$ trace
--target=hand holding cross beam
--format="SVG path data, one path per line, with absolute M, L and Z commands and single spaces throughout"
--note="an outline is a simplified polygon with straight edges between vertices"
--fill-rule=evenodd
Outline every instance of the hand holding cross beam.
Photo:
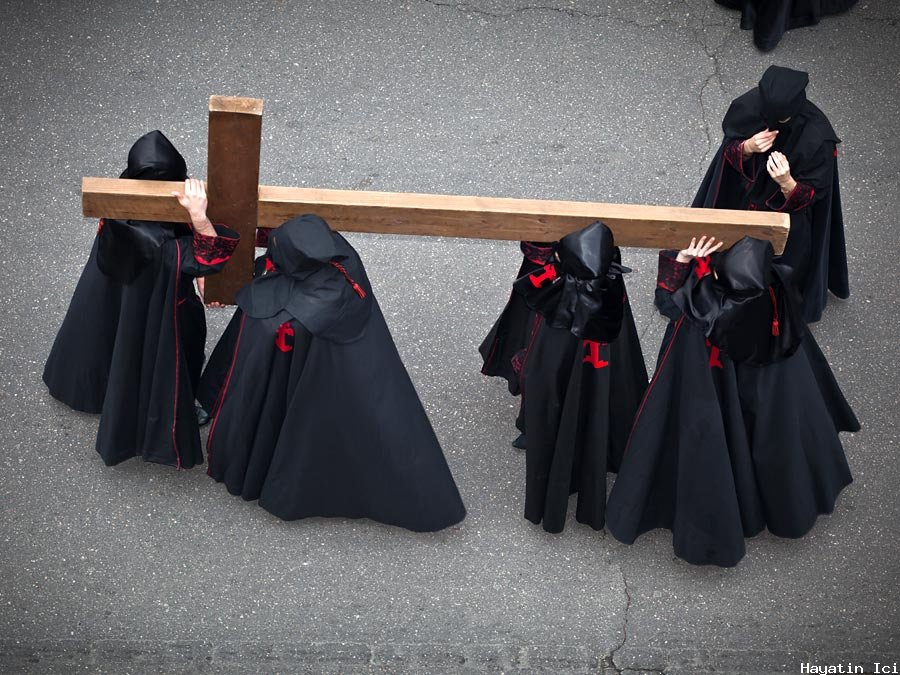
M 183 191 L 172 191 L 171 195 L 175 197 L 180 205 L 188 211 L 194 229 L 203 235 L 213 237 L 217 236 L 216 232 L 207 215 L 207 209 L 208 201 L 204 181 L 189 178 L 185 180 Z
M 708 234 L 729 245 L 745 235 L 770 240 L 778 254 L 784 249 L 790 225 L 789 215 L 783 213 L 585 202 L 276 187 L 258 185 L 263 101 L 256 99 L 211 96 L 209 106 L 208 166 L 210 216 L 240 233 L 242 240 L 224 271 L 208 279 L 205 301 L 232 304 L 235 293 L 251 279 L 256 227 L 276 227 L 293 216 L 315 211 L 339 231 L 512 240 L 552 241 L 601 219 L 612 229 L 617 245 L 658 249 L 680 249 L 689 238 Z M 181 183 L 85 177 L 82 183 L 82 203 L 84 216 L 179 222 L 184 221 L 184 210 L 172 194 Z

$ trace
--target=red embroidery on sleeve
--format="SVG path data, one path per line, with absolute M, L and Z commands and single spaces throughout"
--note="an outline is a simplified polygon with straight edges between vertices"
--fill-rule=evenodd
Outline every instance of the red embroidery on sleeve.
M 558 275 L 555 264 L 551 263 L 544 266 L 542 273 L 535 272 L 529 275 L 529 280 L 535 288 L 541 288 L 545 282 L 551 282 L 556 279 Z
M 690 268 L 690 263 L 684 263 L 678 262 L 674 251 L 660 251 L 659 258 L 658 269 L 657 286 L 669 292 L 673 292 L 682 286 Z
M 789 212 L 799 210 L 809 205 L 812 201 L 815 195 L 815 189 L 806 184 L 798 182 L 792 192 L 785 198 L 779 189 L 766 201 L 765 205 L 772 210 L 778 212 Z M 780 207 L 776 207 L 769 203 L 780 197 L 784 200 Z
M 193 236 L 193 252 L 195 260 L 202 265 L 209 266 L 215 266 L 227 262 L 240 241 L 239 240 L 221 236 L 209 236 L 201 234 L 194 229 Z
M 283 352 L 291 352 L 293 349 L 294 343 L 293 345 L 294 330 L 289 321 L 285 321 L 277 330 L 275 341 L 276 347 Z
M 96 234 L 98 237 L 101 233 L 105 225 L 105 221 L 101 218 L 99 221 L 97 230 Z
M 265 258 L 265 273 L 267 273 L 275 271 L 276 269 L 275 265 L 269 257 Z
M 726 160 L 744 179 L 750 183 L 755 182 L 755 175 L 749 175 L 745 170 L 744 165 L 743 148 L 744 142 L 735 140 L 730 143 L 725 147 L 724 156 Z M 755 174 L 755 155 L 751 155 L 748 161 L 752 164 L 750 171 Z
M 588 352 L 584 357 L 582 363 L 589 363 L 596 369 L 607 367 L 609 362 L 600 358 L 600 348 L 602 344 L 604 346 L 609 343 L 601 343 L 596 341 L 584 340 L 583 343 L 583 347 L 586 347 Z
M 544 265 L 548 263 L 553 256 L 554 250 L 552 246 L 546 247 L 537 245 L 531 242 L 524 241 L 520 243 L 520 248 L 525 258 L 534 263 L 540 265 Z

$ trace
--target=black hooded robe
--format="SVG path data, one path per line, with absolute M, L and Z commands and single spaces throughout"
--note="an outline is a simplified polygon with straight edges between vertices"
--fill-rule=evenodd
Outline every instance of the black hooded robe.
M 526 475 L 525 518 L 551 532 L 560 532 L 564 529 L 570 495 L 577 492 L 576 520 L 597 530 L 604 528 L 607 471 L 617 469 L 635 413 L 647 384 L 647 374 L 637 333 L 620 272 L 608 277 L 611 262 L 618 268 L 619 254 L 605 225 L 599 222 L 560 240 L 560 260 L 517 281 L 514 289 L 536 313 L 535 331 L 516 365 L 522 380 L 522 412 L 520 416 L 526 435 Z
M 238 242 L 238 234 L 218 225 L 216 238 L 193 232 L 189 225 L 139 221 L 102 220 L 89 258 L 45 366 L 43 377 L 51 395 L 76 410 L 101 414 L 96 447 L 106 465 L 114 465 L 133 456 L 185 469 L 203 461 L 193 397 L 203 365 L 206 330 L 203 306 L 194 289 L 193 278 L 221 271 Z M 137 140 L 130 153 L 125 178 L 177 180 L 186 176 L 183 160 L 165 136 L 156 130 Z
M 209 474 L 234 494 L 253 501 L 281 519 L 289 520 L 317 516 L 371 519 L 415 531 L 437 531 L 462 521 L 466 512 L 436 436 L 397 351 L 356 251 L 317 216 L 302 216 L 271 232 L 269 252 L 274 268 L 250 284 L 237 296 L 239 305 L 230 366 L 214 400 L 213 419 L 208 442 Z M 217 387 L 214 381 L 202 389 L 208 392 Z M 218 368 L 210 376 L 218 381 Z
M 519 294 L 512 292 L 505 307 L 479 348 L 483 361 L 482 374 L 489 376 L 496 376 L 506 378 L 510 393 L 515 396 L 520 395 L 520 379 L 512 361 L 527 345 L 536 315 L 527 305 Z M 523 260 L 516 278 L 521 278 L 542 268 L 552 260 L 554 248 L 552 243 L 536 242 L 521 242 L 520 246 L 523 254 Z
M 840 428 L 828 400 L 841 407 L 841 416 L 853 432 L 860 427 L 825 362 L 810 360 L 810 349 L 799 345 L 815 342 L 798 315 L 791 328 L 797 333 L 790 355 L 764 366 L 735 361 L 704 334 L 704 330 L 674 303 L 671 296 L 697 268 L 698 263 L 677 264 L 673 252 L 661 252 L 656 305 L 670 320 L 660 349 L 657 368 L 635 418 L 622 464 L 608 501 L 607 528 L 619 540 L 630 545 L 643 533 L 656 528 L 671 529 L 675 555 L 695 565 L 735 566 L 745 554 L 744 539 L 767 529 L 779 537 L 800 537 L 810 530 L 819 515 L 832 512 L 839 492 L 853 480 L 838 435 Z M 776 294 L 784 332 L 788 291 L 781 287 Z M 835 387 L 822 387 L 829 379 Z
M 717 4 L 742 12 L 740 26 L 744 30 L 753 30 L 754 43 L 762 51 L 767 52 L 773 50 L 778 44 L 786 31 L 818 24 L 822 17 L 847 11 L 856 4 L 857 0 L 716 0 Z
M 217 398 L 221 391 L 231 366 L 244 315 L 241 309 L 237 307 L 205 364 L 196 395 L 197 400 L 207 413 L 212 413 L 216 407 Z M 274 269 L 267 253 L 257 257 L 254 263 L 253 279 L 255 279 Z M 267 247 L 268 243 L 268 235 L 261 241 L 257 236 L 257 246 Z
M 805 98 L 806 74 L 774 66 L 766 72 L 759 86 L 733 101 L 723 121 L 724 139 L 691 205 L 697 207 L 778 211 L 790 214 L 791 223 L 789 236 L 781 261 L 793 268 L 794 283 L 803 298 L 803 313 L 807 322 L 818 321 L 827 302 L 828 290 L 841 299 L 849 297 L 849 287 L 844 228 L 839 187 L 836 144 L 840 141 L 824 113 Z M 780 130 L 772 151 L 782 152 L 788 159 L 792 176 L 798 185 L 787 199 L 766 171 L 767 155 L 755 154 L 745 161 L 742 156 L 742 145 L 745 140 L 767 128 Z M 782 125 L 777 120 L 791 117 L 790 123 Z

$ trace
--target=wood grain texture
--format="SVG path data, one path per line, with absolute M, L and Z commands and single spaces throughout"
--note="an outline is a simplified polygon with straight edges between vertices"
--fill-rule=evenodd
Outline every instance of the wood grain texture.
M 209 98 L 209 112 L 225 112 L 247 114 L 261 116 L 263 112 L 264 102 L 262 99 L 214 95 Z
M 500 198 L 275 187 L 260 186 L 259 223 L 260 227 L 275 227 L 295 215 L 314 212 L 326 219 L 334 229 L 346 231 L 509 240 L 552 241 L 600 219 L 610 227 L 618 245 L 653 249 L 683 248 L 692 236 L 709 235 L 730 244 L 747 235 L 771 241 L 777 253 L 783 251 L 790 225 L 789 215 L 778 213 L 680 207 Z
M 258 99 L 245 99 L 213 96 L 210 100 L 208 139 L 208 215 L 213 222 L 226 224 L 240 234 L 241 239 L 229 262 L 221 272 L 210 276 L 206 281 L 205 301 L 232 304 L 236 294 L 252 276 L 257 215 L 262 115 L 262 101 Z
M 260 186 L 259 191 L 258 226 L 274 228 L 292 216 L 313 212 L 320 214 L 337 230 L 380 233 L 510 240 L 554 240 L 598 219 L 608 223 L 619 245 L 657 249 L 683 247 L 694 236 L 707 234 L 731 243 L 746 235 L 771 240 L 777 253 L 782 252 L 790 226 L 789 215 L 777 213 L 679 207 L 399 193 Z M 82 182 L 84 215 L 172 220 L 184 219 L 183 210 L 168 194 L 171 190 L 166 183 L 85 177 Z

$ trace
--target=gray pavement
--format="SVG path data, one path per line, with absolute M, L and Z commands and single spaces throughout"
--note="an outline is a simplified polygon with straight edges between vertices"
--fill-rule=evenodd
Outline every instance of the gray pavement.
M 0 195 L 0 311 L 0 668 L 1 672 L 216 673 L 267 672 L 799 672 L 803 660 L 822 665 L 900 663 L 900 472 L 898 431 L 896 204 L 900 203 L 900 5 L 889 0 L 863 0 L 851 13 L 787 35 L 774 55 L 760 55 L 736 16 L 706 0 L 616 0 L 543 3 L 386 1 L 63 2 L 6 0 L 0 6 Z M 719 121 L 730 99 L 753 85 L 770 62 L 809 70 L 811 98 L 827 111 L 842 138 L 841 174 L 850 258 L 852 298 L 833 302 L 815 331 L 865 429 L 844 442 L 856 480 L 806 538 L 788 541 L 763 534 L 749 541 L 746 559 L 734 570 L 695 568 L 674 559 L 668 533 L 651 533 L 629 548 L 571 521 L 563 535 L 548 535 L 521 518 L 525 459 L 509 446 L 516 406 L 501 382 L 481 377 L 476 347 L 505 301 L 519 260 L 515 243 L 357 235 L 351 238 L 362 254 L 400 350 L 435 426 L 469 510 L 461 527 L 420 536 L 366 522 L 324 520 L 284 523 L 228 494 L 200 470 L 181 472 L 135 460 L 106 469 L 94 453 L 95 418 L 71 412 L 48 396 L 39 374 L 89 250 L 95 224 L 80 217 L 80 176 L 119 175 L 130 143 L 147 130 L 160 127 L 182 151 L 194 176 L 205 174 L 206 99 L 212 93 L 265 98 L 262 181 L 269 184 L 667 204 L 688 204 L 720 137 Z M 631 294 L 649 366 L 664 328 L 652 309 L 655 253 L 626 249 Z M 210 346 L 231 312 L 210 311 Z

